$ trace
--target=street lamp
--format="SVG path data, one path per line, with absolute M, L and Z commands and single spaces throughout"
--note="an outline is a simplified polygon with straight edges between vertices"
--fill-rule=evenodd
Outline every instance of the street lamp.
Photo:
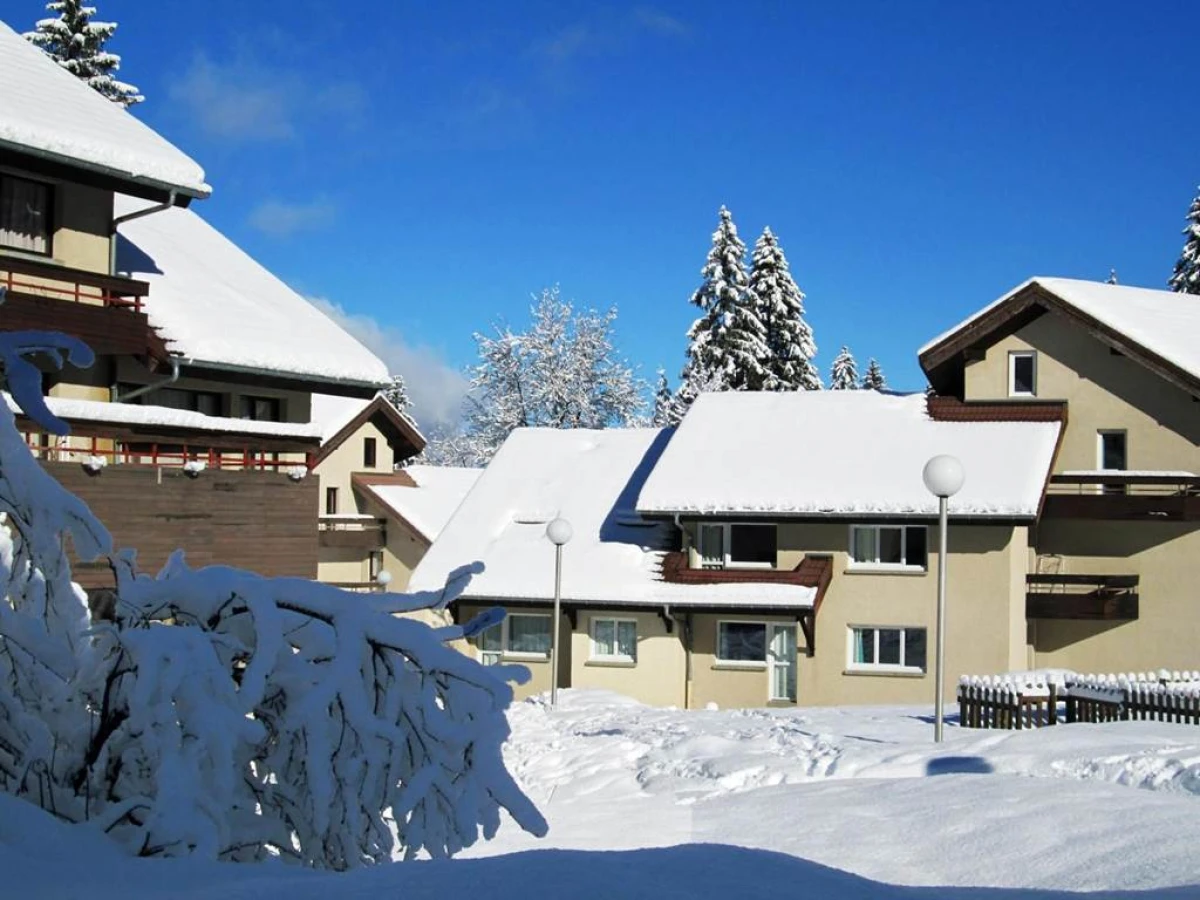
M 943 738 L 944 683 L 945 621 L 948 514 L 947 509 L 948 499 L 962 488 L 965 477 L 962 464 L 955 456 L 939 455 L 930 459 L 925 465 L 922 476 L 926 488 L 939 499 L 939 543 L 936 634 L 935 697 L 935 742 L 941 742 Z
M 377 575 L 375 580 L 382 592 L 386 592 L 392 580 L 392 574 L 386 570 L 381 570 Z
M 555 546 L 555 580 L 553 613 L 551 631 L 551 705 L 556 707 L 558 683 L 558 646 L 561 594 L 562 548 L 573 536 L 573 528 L 566 519 L 559 517 L 551 521 L 546 528 L 546 536 Z

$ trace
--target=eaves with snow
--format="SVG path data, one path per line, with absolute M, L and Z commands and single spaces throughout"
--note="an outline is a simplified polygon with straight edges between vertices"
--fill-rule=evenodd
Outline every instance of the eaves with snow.
M 191 197 L 206 197 L 211 191 L 201 166 L 118 104 L 108 100 L 58 65 L 4 23 L 0 21 L 0 149 L 37 157 L 49 162 L 84 168 L 98 174 L 161 191 L 176 191 Z
M 407 466 L 386 479 L 376 478 L 356 480 L 356 487 L 368 494 L 427 541 L 431 543 L 437 539 L 457 509 L 483 473 L 483 469 L 466 467 L 446 467 L 416 464 Z
M 548 522 L 559 515 L 572 523 L 573 537 L 563 548 L 562 599 L 568 603 L 591 603 L 609 606 L 632 605 L 811 608 L 815 589 L 791 584 L 680 584 L 661 581 L 662 558 L 672 543 L 673 524 L 642 519 L 634 510 L 635 499 L 671 437 L 671 431 L 655 429 L 563 430 L 518 428 L 507 439 L 415 569 L 410 580 L 410 590 L 439 590 L 453 570 L 476 561 L 484 563 L 484 572 L 474 577 L 462 595 L 463 599 L 548 601 L 553 598 L 555 550 L 545 534 Z
M 143 307 L 152 324 L 186 365 L 219 370 L 264 374 L 322 383 L 333 393 L 337 384 L 372 394 L 390 381 L 386 365 L 333 320 L 256 261 L 191 209 L 171 208 L 119 224 L 117 271 L 151 285 Z M 146 201 L 117 195 L 114 210 L 118 217 L 147 207 Z
M 931 420 L 923 395 L 901 395 L 867 391 L 802 391 L 798 392 L 738 392 L 703 394 L 696 400 L 640 491 L 635 508 L 645 514 L 829 517 L 929 517 L 937 514 L 938 502 L 924 487 L 921 472 L 928 459 L 942 453 L 959 457 L 966 472 L 965 486 L 948 502 L 951 516 L 1032 520 L 1036 516 L 1061 429 L 1058 422 L 955 422 Z

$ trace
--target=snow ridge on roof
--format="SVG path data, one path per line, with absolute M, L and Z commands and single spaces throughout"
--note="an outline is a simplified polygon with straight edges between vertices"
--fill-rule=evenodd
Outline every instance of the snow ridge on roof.
M 323 443 L 327 442 L 339 432 L 366 408 L 373 401 L 369 399 L 314 393 L 311 397 L 310 421 L 320 429 Z
M 97 170 L 202 197 L 211 193 L 201 166 L 115 102 L 106 99 L 57 64 L 4 23 L 0 21 L 0 144 Z
M 481 476 L 483 469 L 462 467 L 442 467 L 426 465 L 410 465 L 403 470 L 416 483 L 415 487 L 399 484 L 364 484 L 364 489 L 375 495 L 383 504 L 399 513 L 408 523 L 430 542 L 437 539 L 456 510 Z
M 474 578 L 462 596 L 470 598 L 551 600 L 554 586 L 554 548 L 545 535 L 547 519 L 562 515 L 572 524 L 574 535 L 563 549 L 563 600 L 609 604 L 640 604 L 811 607 L 815 593 L 812 588 L 783 584 L 739 584 L 683 585 L 659 581 L 659 572 L 673 525 L 639 520 L 633 509 L 637 493 L 671 437 L 670 429 L 555 430 L 538 428 L 513 431 L 416 568 L 410 581 L 410 590 L 440 589 L 450 571 L 480 559 L 486 570 Z
M 949 501 L 951 516 L 1026 518 L 1036 515 L 1061 426 L 1055 422 L 942 422 L 929 419 L 923 394 L 901 395 L 867 391 L 802 391 L 798 392 L 738 392 L 703 394 L 693 405 L 639 495 L 637 509 L 648 513 L 763 514 L 821 516 L 931 516 L 937 514 L 938 502 L 923 486 L 922 471 L 927 459 L 942 452 L 960 457 L 967 475 L 963 490 Z
M 152 286 L 143 306 L 153 326 L 188 363 L 294 376 L 310 380 L 383 388 L 390 380 L 386 365 L 340 326 L 188 208 L 172 208 L 120 224 L 117 269 Z M 146 207 L 145 201 L 117 195 L 116 215 L 123 215 Z

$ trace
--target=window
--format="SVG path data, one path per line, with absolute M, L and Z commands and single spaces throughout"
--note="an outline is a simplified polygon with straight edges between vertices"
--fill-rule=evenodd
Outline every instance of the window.
M 1015 351 L 1008 354 L 1009 397 L 1027 396 L 1036 396 L 1036 353 L 1032 351 Z
M 852 627 L 849 634 L 848 668 L 852 670 L 924 672 L 926 668 L 926 628 Z
M 376 439 L 373 437 L 364 438 L 363 449 L 363 464 L 364 468 L 375 468 L 376 464 Z
M 716 657 L 719 662 L 746 663 L 765 663 L 767 659 L 767 626 L 763 623 L 741 622 L 718 622 Z
M 594 618 L 591 623 L 591 659 L 603 661 L 636 662 L 636 653 L 637 637 L 635 620 L 607 618 Z
M 1107 471 L 1126 471 L 1128 467 L 1127 450 L 1127 433 L 1123 430 L 1100 430 L 1098 434 L 1098 468 Z M 1127 487 L 1122 484 L 1104 484 L 1100 490 L 1105 494 L 1118 494 L 1125 493 Z
M 277 398 L 270 398 L 246 396 L 241 397 L 239 418 L 260 421 L 281 421 L 281 401 Z
M 775 567 L 777 555 L 777 538 L 775 525 L 751 523 L 725 523 L 721 524 L 700 524 L 697 533 L 697 549 L 702 569 L 716 569 L 734 567 Z
M 545 658 L 549 656 L 551 639 L 551 616 L 534 614 L 510 614 L 500 623 L 481 632 L 475 640 L 481 662 L 487 665 L 498 663 L 502 656 L 508 656 Z
M 48 256 L 51 250 L 50 233 L 51 188 L 47 184 L 0 174 L 0 246 Z
M 338 512 L 338 487 L 327 487 L 325 493 L 325 515 L 336 515 Z
M 850 550 L 851 568 L 872 568 L 923 571 L 927 564 L 927 528 L 923 525 L 855 525 L 851 527 Z
M 383 569 L 383 550 L 373 550 L 368 552 L 368 579 L 374 583 Z
M 204 392 L 175 388 L 159 388 L 137 399 L 147 405 L 199 412 L 205 415 L 221 416 L 222 397 L 219 393 Z M 126 392 L 137 389 L 134 385 L 122 386 L 121 391 Z

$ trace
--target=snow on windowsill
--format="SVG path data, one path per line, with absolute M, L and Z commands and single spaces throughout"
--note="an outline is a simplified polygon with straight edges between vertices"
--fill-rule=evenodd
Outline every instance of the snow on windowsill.
M 624 668 L 629 669 L 636 668 L 636 660 L 624 658 L 590 658 L 584 662 L 585 667 L 616 668 Z
M 745 671 L 765 671 L 768 664 L 764 661 L 760 662 L 750 661 L 717 661 L 712 664 L 711 669 L 716 670 Z
M 890 575 L 923 576 L 928 574 L 928 568 L 924 567 L 884 564 L 868 564 L 858 563 L 849 565 L 843 570 L 843 574 L 852 575 Z
M 908 667 L 888 667 L 884 666 L 864 667 L 852 667 L 845 668 L 842 674 L 848 676 L 900 677 L 905 678 L 924 678 L 927 674 L 924 670 Z

